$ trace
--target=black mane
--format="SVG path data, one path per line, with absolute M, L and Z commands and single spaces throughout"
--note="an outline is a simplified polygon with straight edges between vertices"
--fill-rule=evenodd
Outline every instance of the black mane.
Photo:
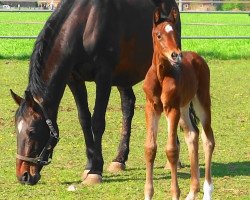
M 41 77 L 44 65 L 44 64 L 48 56 L 56 38 L 64 22 L 67 18 L 74 4 L 75 0 L 62 0 L 61 4 L 58 7 L 52 14 L 47 21 L 44 26 L 44 27 L 37 38 L 37 39 L 34 46 L 33 52 L 31 56 L 29 74 L 29 84 L 27 90 L 31 91 L 32 95 L 36 96 L 37 95 L 42 96 L 40 97 L 45 97 L 47 93 L 46 82 L 45 84 Z

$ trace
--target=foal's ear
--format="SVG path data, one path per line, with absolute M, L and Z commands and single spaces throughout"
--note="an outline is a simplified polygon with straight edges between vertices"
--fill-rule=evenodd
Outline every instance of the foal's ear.
M 16 94 L 10 89 L 10 92 L 13 99 L 16 103 L 16 104 L 20 106 L 21 103 L 24 99 Z
M 161 9 L 159 8 L 157 8 L 154 13 L 153 20 L 153 26 L 154 26 L 158 25 L 161 21 Z
M 177 20 L 179 13 L 177 8 L 173 7 L 172 10 L 171 10 L 169 15 L 168 18 L 173 24 L 175 24 Z

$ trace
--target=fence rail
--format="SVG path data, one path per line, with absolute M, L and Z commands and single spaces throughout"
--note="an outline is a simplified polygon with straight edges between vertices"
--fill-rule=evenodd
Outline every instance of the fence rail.
M 176 1 L 177 5 L 179 3 L 193 3 L 197 4 L 195 3 L 200 4 L 239 4 L 237 3 L 245 4 L 249 4 L 250 2 L 250 1 L 210 1 L 212 0 L 208 1 L 204 1 L 188 0 L 180 0 Z
M 250 39 L 250 36 L 182 36 L 182 39 Z M 248 14 L 250 17 L 250 11 L 180 11 L 180 13 L 200 14 Z M 190 0 L 192 1 L 177 1 L 177 3 L 221 3 L 239 3 L 243 2 L 246 3 L 250 3 L 250 1 L 237 1 L 233 2 L 227 1 L 220 2 L 222 1 L 194 1 Z M 2 10 L 0 8 L 0 12 L 36 12 L 40 13 L 45 12 L 54 12 L 51 10 L 24 10 L 12 9 Z M 0 39 L 35 39 L 38 37 L 36 36 L 0 36 Z M 243 26 L 249 26 L 249 24 L 247 24 Z
M 181 39 L 250 39 L 250 36 L 182 36 Z M 36 36 L 0 36 L 0 39 L 35 39 L 38 37 Z
M 180 11 L 180 13 L 184 13 L 197 14 L 246 14 L 250 15 L 250 11 L 198 11 L 192 10 L 189 10 L 185 11 Z M 52 13 L 54 11 L 50 10 L 27 10 L 29 9 L 25 10 L 11 9 L 0 9 L 0 12 L 6 12 L 4 13 L 11 12 L 9 13 L 21 12 L 19 13 L 23 12 L 26 13 L 28 12 L 33 13 L 35 12 L 40 13 L 44 13 L 44 12 L 48 13 Z

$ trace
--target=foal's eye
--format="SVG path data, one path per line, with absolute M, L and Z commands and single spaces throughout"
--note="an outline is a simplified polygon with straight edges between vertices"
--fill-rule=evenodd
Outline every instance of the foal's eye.
M 161 33 L 159 31 L 156 35 L 158 39 L 161 39 Z

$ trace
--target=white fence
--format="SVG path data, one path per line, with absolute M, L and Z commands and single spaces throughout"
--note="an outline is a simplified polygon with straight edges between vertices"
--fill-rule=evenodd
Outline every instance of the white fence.
M 249 20 L 250 18 L 250 11 L 189 11 L 191 10 L 186 11 L 182 11 L 182 8 L 180 12 L 181 13 L 200 14 L 245 14 L 249 15 Z M 177 1 L 176 1 L 179 5 L 180 9 L 184 3 L 207 4 L 234 3 L 250 4 L 250 1 L 196 1 L 192 0 L 188 1 L 181 0 Z M 250 39 L 250 35 L 248 36 L 182 36 L 182 39 Z M 3 10 L 5 9 L 0 9 L 0 12 L 48 12 L 54 12 L 50 10 L 43 10 L 33 9 L 35 10 L 29 9 L 24 10 L 22 9 L 9 9 Z M 37 36 L 0 36 L 0 39 L 36 39 Z M 243 24 L 240 26 L 250 26 L 250 24 Z M 199 25 L 198 22 L 197 25 Z

